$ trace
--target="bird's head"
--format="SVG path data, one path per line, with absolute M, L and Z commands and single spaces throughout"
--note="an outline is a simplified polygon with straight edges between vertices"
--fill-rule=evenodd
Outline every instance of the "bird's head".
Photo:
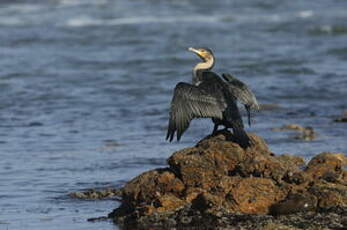
M 207 62 L 214 59 L 213 52 L 208 48 L 197 48 L 197 49 L 190 47 L 188 50 L 195 53 L 196 54 L 205 62 Z

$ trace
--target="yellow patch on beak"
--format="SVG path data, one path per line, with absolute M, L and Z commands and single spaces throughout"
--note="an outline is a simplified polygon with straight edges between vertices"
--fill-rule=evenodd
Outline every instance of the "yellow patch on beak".
M 199 51 L 199 53 L 198 53 L 201 57 L 206 58 L 207 56 L 205 51 Z
M 201 49 L 189 48 L 188 50 L 195 53 L 196 54 L 204 60 L 208 58 L 209 56 L 209 55 L 205 50 Z

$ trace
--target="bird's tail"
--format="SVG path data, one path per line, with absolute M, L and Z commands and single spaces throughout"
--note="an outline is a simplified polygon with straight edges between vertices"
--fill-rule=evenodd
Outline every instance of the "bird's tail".
M 247 112 L 248 122 L 249 128 L 251 125 L 251 109 L 249 105 L 245 105 L 246 110 Z
M 236 124 L 234 123 L 232 128 L 233 130 L 234 135 L 237 141 L 241 147 L 246 148 L 251 146 L 252 142 L 251 140 L 245 131 L 242 125 L 236 123 Z
M 226 118 L 233 130 L 233 133 L 237 141 L 241 147 L 245 148 L 250 147 L 252 143 L 251 140 L 245 131 L 244 128 L 243 122 L 236 103 L 234 102 L 230 103 L 228 107 L 225 112 Z

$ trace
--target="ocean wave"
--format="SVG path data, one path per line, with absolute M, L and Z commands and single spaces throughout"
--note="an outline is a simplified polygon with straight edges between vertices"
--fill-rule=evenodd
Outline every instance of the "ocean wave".
M 156 23 L 168 23 L 189 22 L 196 22 L 211 23 L 220 21 L 220 17 L 209 16 L 211 17 L 201 16 L 178 17 L 136 17 L 122 18 L 105 20 L 89 18 L 91 17 L 83 17 L 73 18 L 66 21 L 66 25 L 73 27 L 96 26 L 100 25 L 111 26 L 124 25 L 133 24 Z
M 24 21 L 17 17 L 1 17 L 0 20 L 0 25 L 7 26 L 13 26 L 20 25 L 24 25 L 25 23 Z
M 5 12 L 15 12 L 28 13 L 35 12 L 41 10 L 42 7 L 40 5 L 34 4 L 10 4 L 12 5 L 3 6 L 2 9 Z
M 230 23 L 234 22 L 241 23 L 257 23 L 261 22 L 266 23 L 279 23 L 295 21 L 299 18 L 305 20 L 314 17 L 328 17 L 331 15 L 337 15 L 343 19 L 342 12 L 346 12 L 336 9 L 329 9 L 323 12 L 315 11 L 308 9 L 306 10 L 268 14 L 259 14 L 247 15 L 239 13 L 228 14 L 202 15 L 199 14 L 186 16 L 159 16 L 136 16 L 130 17 L 105 19 L 94 17 L 90 15 L 74 16 L 65 18 L 61 18 L 61 20 L 52 20 L 55 14 L 51 16 L 46 14 L 47 10 L 47 5 L 25 4 L 15 4 L 3 8 L 3 13 L 0 19 L 0 25 L 16 25 L 41 24 L 48 23 L 60 26 L 75 27 L 102 26 L 108 26 L 131 25 L 151 23 L 164 23 L 168 24 L 173 23 L 182 23 L 186 22 L 191 23 Z M 108 4 L 108 0 L 95 1 L 97 3 L 93 3 L 94 1 L 68 0 L 60 0 L 60 7 L 65 7 L 69 8 L 78 5 Z M 326 33 L 334 32 L 334 28 L 323 27 L 321 30 Z M 40 11 L 44 14 L 47 19 L 46 21 L 39 20 L 41 16 Z
M 61 0 L 59 1 L 62 6 L 71 6 L 88 5 L 104 5 L 109 3 L 109 1 L 107 0 L 87 0 Z
M 320 25 L 309 29 L 309 33 L 313 35 L 326 35 L 324 34 L 331 35 L 343 35 L 347 34 L 347 27 L 342 25 Z
M 173 16 L 165 17 L 156 16 L 146 17 L 134 17 L 111 19 L 97 19 L 86 16 L 79 17 L 68 19 L 66 22 L 66 26 L 74 27 L 95 26 L 103 25 L 104 26 L 112 26 L 134 24 L 157 23 L 177 23 L 184 22 L 207 23 L 226 22 L 237 21 L 242 23 L 263 21 L 268 22 L 279 22 L 294 19 L 298 17 L 303 18 L 307 18 L 313 16 L 313 11 L 308 10 L 306 11 L 301 11 L 297 13 L 280 14 L 264 15 L 255 15 L 251 17 L 243 15 L 237 15 L 233 14 L 232 16 L 228 15 L 219 15 L 205 16 L 201 15 L 189 16 L 177 17 Z
M 298 17 L 303 18 L 308 18 L 313 16 L 314 14 L 315 13 L 311 10 L 307 10 L 303 11 L 300 11 L 297 15 Z

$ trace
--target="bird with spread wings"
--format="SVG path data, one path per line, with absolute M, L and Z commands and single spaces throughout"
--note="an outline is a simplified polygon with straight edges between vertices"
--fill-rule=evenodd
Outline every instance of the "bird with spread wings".
M 244 129 L 244 127 L 240 113 L 237 106 L 237 100 L 244 104 L 247 111 L 249 124 L 250 124 L 250 110 L 259 108 L 256 98 L 247 85 L 229 74 L 222 74 L 224 80 L 215 73 L 210 70 L 214 67 L 215 59 L 211 49 L 203 48 L 197 49 L 189 48 L 189 50 L 197 54 L 203 61 L 199 63 L 193 68 L 193 77 L 192 84 L 181 82 L 176 85 L 171 103 L 168 129 L 166 139 L 172 141 L 176 133 L 177 140 L 179 141 L 182 135 L 187 129 L 192 119 L 197 118 L 211 118 L 215 125 L 213 130 L 213 134 L 218 130 L 218 126 L 222 124 L 226 128 L 232 128 L 234 135 L 242 147 L 247 147 L 251 145 L 251 141 Z

